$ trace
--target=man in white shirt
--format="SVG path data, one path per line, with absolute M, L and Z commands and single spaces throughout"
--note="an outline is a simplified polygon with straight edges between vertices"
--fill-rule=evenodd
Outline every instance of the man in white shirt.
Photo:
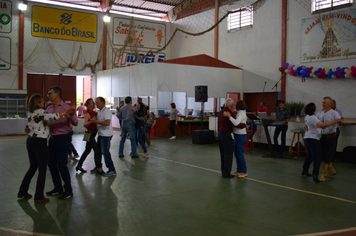
M 322 129 L 322 136 L 320 140 L 322 151 L 322 164 L 321 168 L 320 175 L 325 175 L 325 177 L 329 177 L 336 174 L 336 172 L 331 162 L 333 161 L 336 152 L 337 138 L 337 123 L 328 127 Z M 332 108 L 333 100 L 329 97 L 324 97 L 322 102 L 323 110 L 317 113 L 317 117 L 322 123 L 333 121 L 342 117 L 334 110 Z M 326 175 L 327 170 L 328 172 Z
M 108 177 L 109 176 L 116 176 L 117 174 L 111 157 L 110 148 L 111 141 L 113 134 L 113 130 L 111 122 L 112 115 L 110 110 L 105 107 L 105 99 L 102 97 L 98 97 L 95 102 L 96 106 L 99 110 L 97 116 L 97 118 L 93 117 L 90 122 L 95 123 L 97 124 L 98 136 L 98 145 L 104 157 L 105 163 L 107 167 L 109 170 L 105 173 L 103 175 Z

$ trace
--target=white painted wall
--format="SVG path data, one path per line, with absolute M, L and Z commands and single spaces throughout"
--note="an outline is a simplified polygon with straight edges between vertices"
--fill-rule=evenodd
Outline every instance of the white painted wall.
M 281 6 L 282 4 L 280 0 L 268 1 L 254 13 L 254 23 L 252 28 L 228 33 L 226 18 L 219 26 L 219 59 L 226 62 L 243 68 L 243 92 L 261 92 L 266 81 L 266 92 L 272 91 L 272 88 L 280 78 L 280 73 L 277 69 L 281 66 Z M 305 103 L 314 102 L 320 107 L 323 96 L 330 96 L 337 101 L 337 105 L 343 112 L 344 117 L 356 117 L 356 107 L 353 101 L 355 97 L 354 92 L 356 88 L 356 80 L 344 79 L 331 79 L 327 80 L 317 79 L 308 79 L 303 84 L 300 77 L 287 76 L 286 83 L 286 101 L 301 101 Z M 287 30 L 287 62 L 297 65 L 301 65 L 301 20 L 312 16 L 308 11 L 295 1 L 288 1 Z M 214 48 L 213 31 L 200 36 L 194 37 L 179 33 L 177 38 L 172 41 L 171 46 L 171 57 L 176 58 L 189 56 L 199 54 L 205 54 L 213 56 Z M 346 60 L 339 60 L 324 62 L 315 62 L 304 65 L 319 68 L 330 67 L 328 68 L 345 67 L 349 67 L 356 64 L 356 59 L 350 59 Z M 194 17 L 205 18 L 212 15 L 213 10 L 199 14 Z M 277 90 L 280 91 L 280 83 Z M 199 22 L 198 19 L 193 22 Z

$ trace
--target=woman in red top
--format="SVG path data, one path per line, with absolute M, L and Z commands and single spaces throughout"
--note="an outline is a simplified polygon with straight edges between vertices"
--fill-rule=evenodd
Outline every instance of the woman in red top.
M 94 151 L 95 168 L 90 172 L 95 173 L 103 174 L 101 159 L 101 153 L 100 149 L 97 144 L 95 137 L 97 133 L 97 127 L 95 123 L 91 123 L 90 121 L 92 118 L 97 116 L 97 112 L 95 110 L 94 112 L 95 104 L 92 98 L 90 98 L 86 100 L 85 105 L 87 108 L 87 110 L 84 117 L 84 126 L 87 130 L 87 131 L 91 133 L 90 140 L 86 142 L 86 145 L 85 150 L 82 155 L 76 167 L 76 171 L 87 172 L 86 170 L 82 168 L 83 163 L 88 155 L 91 151 L 92 148 Z
M 268 110 L 266 106 L 265 107 L 265 102 L 260 102 L 260 104 L 258 108 L 257 107 L 257 112 L 264 112 L 268 113 Z

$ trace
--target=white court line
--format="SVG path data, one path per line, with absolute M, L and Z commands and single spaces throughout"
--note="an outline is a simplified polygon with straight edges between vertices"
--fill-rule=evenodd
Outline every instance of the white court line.
M 306 234 L 292 235 L 295 236 L 311 236 L 324 235 L 322 236 L 327 235 L 339 233 L 347 232 L 351 231 L 356 230 L 356 227 L 351 227 L 353 228 L 347 228 L 338 230 L 328 231 L 316 233 Z
M 257 182 L 273 186 L 277 187 L 291 190 L 295 191 L 309 194 L 323 197 L 332 199 L 356 204 L 356 201 L 349 200 L 345 199 L 317 193 L 303 190 L 285 186 L 268 182 L 255 179 L 249 177 L 245 177 L 246 179 Z M 149 155 L 149 157 L 151 157 L 169 162 L 175 163 L 191 167 L 209 171 L 211 172 L 220 173 L 220 171 L 215 170 L 202 167 L 185 163 L 177 161 L 167 159 Z

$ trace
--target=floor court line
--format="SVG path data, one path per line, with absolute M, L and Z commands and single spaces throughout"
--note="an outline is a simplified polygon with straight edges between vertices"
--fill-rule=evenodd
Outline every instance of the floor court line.
M 336 197 L 317 193 L 303 190 L 290 187 L 272 183 L 255 179 L 248 177 L 246 177 L 246 179 L 264 184 L 273 186 L 290 190 L 304 193 L 318 196 L 332 199 L 346 202 L 356 204 L 356 201 L 354 201 L 346 199 Z M 148 156 L 157 159 L 159 159 L 165 161 L 183 165 L 191 167 L 209 171 L 211 172 L 220 173 L 220 171 L 215 170 L 198 166 L 181 162 L 167 159 L 155 156 L 150 155 Z
M 321 232 L 317 233 L 305 234 L 291 235 L 294 236 L 323 236 L 332 235 L 336 234 L 349 232 L 352 231 L 356 231 L 356 227 L 350 227 L 352 228 L 348 228 L 337 230 Z

